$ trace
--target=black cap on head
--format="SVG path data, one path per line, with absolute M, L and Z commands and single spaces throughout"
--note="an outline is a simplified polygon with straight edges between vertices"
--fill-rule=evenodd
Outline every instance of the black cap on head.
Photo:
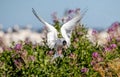
M 68 43 L 64 40 L 63 43 L 64 46 Z

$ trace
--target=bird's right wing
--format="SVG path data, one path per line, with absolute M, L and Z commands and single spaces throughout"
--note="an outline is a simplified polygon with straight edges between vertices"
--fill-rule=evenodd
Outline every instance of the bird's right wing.
M 55 43 L 58 37 L 57 36 L 57 30 L 51 25 L 45 21 L 39 16 L 38 16 L 36 12 L 32 7 L 32 11 L 33 13 L 39 21 L 43 23 L 47 29 L 48 33 L 47 34 L 47 43 L 49 47 L 50 48 L 54 48 Z
M 74 18 L 62 25 L 64 26 L 61 27 L 61 31 L 63 38 L 67 41 L 68 47 L 70 44 L 70 40 L 72 32 L 72 31 L 76 25 L 78 22 L 79 24 L 79 22 L 83 17 L 85 15 L 86 11 L 84 12 L 80 15 L 75 16 Z

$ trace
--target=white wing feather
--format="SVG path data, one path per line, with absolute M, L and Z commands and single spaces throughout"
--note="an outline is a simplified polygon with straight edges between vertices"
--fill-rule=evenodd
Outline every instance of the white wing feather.
M 54 48 L 55 43 L 58 37 L 57 36 L 57 31 L 53 26 L 49 24 L 40 17 L 39 17 L 33 8 L 32 7 L 32 11 L 35 16 L 36 16 L 39 21 L 43 23 L 46 27 L 48 32 L 47 35 L 47 43 L 50 49 L 51 47 L 51 49 Z
M 66 40 L 67 44 L 68 48 L 69 47 L 71 43 L 70 40 L 72 32 L 72 31 L 77 24 L 83 17 L 83 16 L 85 13 L 81 14 L 83 15 L 79 15 L 76 16 L 72 19 L 66 23 L 62 25 L 64 26 L 61 27 L 61 31 L 63 38 Z

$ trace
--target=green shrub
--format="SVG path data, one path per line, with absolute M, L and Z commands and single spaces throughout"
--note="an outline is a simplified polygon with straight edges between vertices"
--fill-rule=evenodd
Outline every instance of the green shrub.
M 87 28 L 86 28 L 82 25 L 80 25 L 76 27 L 72 34 L 71 42 L 72 42 L 70 47 L 63 52 L 64 56 L 63 58 L 57 58 L 53 61 L 51 61 L 52 56 L 53 58 L 53 53 L 50 54 L 49 52 L 50 50 L 46 44 L 44 46 L 34 45 L 30 44 L 32 43 L 25 43 L 23 42 L 20 44 L 13 45 L 13 47 L 6 50 L 2 53 L 0 53 L 0 73 L 1 77 L 92 77 L 111 76 L 117 76 L 119 75 L 119 71 L 115 69 L 112 68 L 112 66 L 114 62 L 110 62 L 113 60 L 117 58 L 119 59 L 120 53 L 119 55 L 120 47 L 115 44 L 113 44 L 117 46 L 113 48 L 108 52 L 104 50 L 106 49 L 103 47 L 101 47 L 93 46 L 88 40 L 85 36 L 87 32 Z M 59 26 L 59 23 L 58 23 L 54 26 Z M 59 27 L 55 27 L 58 29 L 59 29 Z M 116 71 L 111 71 L 114 70 Z

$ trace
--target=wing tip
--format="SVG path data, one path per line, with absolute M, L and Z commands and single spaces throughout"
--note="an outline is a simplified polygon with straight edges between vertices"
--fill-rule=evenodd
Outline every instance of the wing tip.
M 34 7 L 33 9 L 32 7 L 32 12 L 35 13 Z

